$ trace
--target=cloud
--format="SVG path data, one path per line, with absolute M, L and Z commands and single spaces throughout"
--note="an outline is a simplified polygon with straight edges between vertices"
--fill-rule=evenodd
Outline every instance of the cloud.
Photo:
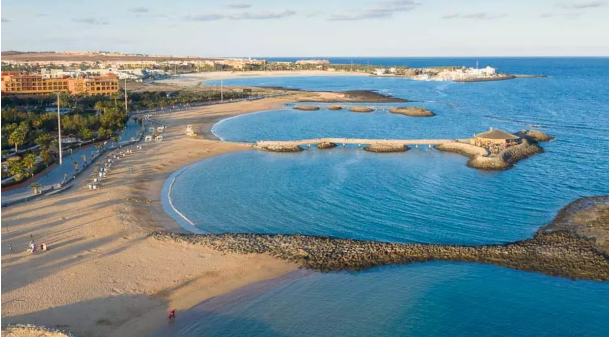
M 379 2 L 376 6 L 358 11 L 348 14 L 334 14 L 329 17 L 328 20 L 333 21 L 351 21 L 371 19 L 379 19 L 391 17 L 394 13 L 414 10 L 422 4 L 409 0 L 396 0 L 392 1 L 387 1 Z
M 503 18 L 507 16 L 506 14 L 495 14 L 483 12 L 477 12 L 479 13 L 457 14 L 448 14 L 443 16 L 442 18 L 447 19 L 455 19 L 460 18 L 464 19 L 485 20 L 490 20 L 499 19 Z
M 170 18 L 166 15 L 162 14 L 137 14 L 136 17 L 141 18 Z
M 92 25 L 106 25 L 109 23 L 108 22 L 104 20 L 100 20 L 95 18 L 89 17 L 85 17 L 87 18 L 73 18 L 72 21 L 74 22 Z
M 284 11 L 272 12 L 245 12 L 229 16 L 231 20 L 255 20 L 276 19 L 283 18 L 295 15 L 296 12 L 289 10 L 282 10 Z
M 243 12 L 229 15 L 225 14 L 214 14 L 192 15 L 185 16 L 184 19 L 190 21 L 207 21 L 230 20 L 255 20 L 278 19 L 283 18 L 295 15 L 297 12 L 290 10 L 285 10 L 281 11 L 257 12 Z
M 12 21 L 3 17 L 1 19 L 2 24 L 3 23 L 11 22 Z
M 149 9 L 145 7 L 141 6 L 139 7 L 135 7 L 128 9 L 129 12 L 138 13 L 145 13 L 149 12 Z
M 572 19 L 575 18 L 582 16 L 584 14 L 583 13 L 576 13 L 543 13 L 539 16 L 542 18 L 550 18 L 559 17 Z
M 225 19 L 228 17 L 226 15 L 214 14 L 205 14 L 203 15 L 188 15 L 184 17 L 185 20 L 190 21 L 215 21 Z
M 605 5 L 605 1 L 590 1 L 590 2 L 568 3 L 563 3 L 555 5 L 559 8 L 569 10 L 576 10 L 581 9 L 594 8 L 601 7 Z
M 227 5 L 228 8 L 239 9 L 246 9 L 252 7 L 252 5 L 247 3 L 234 3 Z

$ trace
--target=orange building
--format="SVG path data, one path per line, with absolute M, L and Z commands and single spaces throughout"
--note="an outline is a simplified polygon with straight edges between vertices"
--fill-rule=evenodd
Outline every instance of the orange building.
M 1 91 L 2 95 L 46 95 L 57 92 L 69 92 L 72 94 L 82 94 L 89 95 L 102 94 L 106 95 L 118 91 L 118 79 L 116 75 L 112 74 L 108 74 L 103 76 L 81 77 L 74 78 L 70 77 L 58 78 L 45 78 L 37 74 L 22 74 L 18 72 L 1 72 Z

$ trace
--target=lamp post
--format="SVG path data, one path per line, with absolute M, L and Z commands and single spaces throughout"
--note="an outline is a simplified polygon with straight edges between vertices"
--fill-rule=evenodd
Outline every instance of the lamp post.
M 59 163 L 61 166 L 63 161 L 62 158 L 62 149 L 61 130 L 61 121 L 60 106 L 59 101 L 60 103 L 60 92 L 56 92 L 57 98 L 57 104 L 58 124 L 58 138 L 59 158 Z

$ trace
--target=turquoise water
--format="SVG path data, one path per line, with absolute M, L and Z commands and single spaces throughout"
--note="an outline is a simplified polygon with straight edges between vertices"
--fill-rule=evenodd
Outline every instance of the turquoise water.
M 494 127 L 512 131 L 536 127 L 558 138 L 542 145 L 547 152 L 519 163 L 514 169 L 502 172 L 484 172 L 467 168 L 464 157 L 419 147 L 404 154 L 375 154 L 352 148 L 325 150 L 313 149 L 291 155 L 253 151 L 223 155 L 197 163 L 175 177 L 171 196 L 175 207 L 196 225 L 200 232 L 231 232 L 300 233 L 397 242 L 421 242 L 475 244 L 507 242 L 530 237 L 538 228 L 552 219 L 560 208 L 578 197 L 609 193 L 609 59 L 493 59 L 501 71 L 547 74 L 551 77 L 486 83 L 417 82 L 403 79 L 363 77 L 261 78 L 224 81 L 230 85 L 268 85 L 320 90 L 370 89 L 417 101 L 436 113 L 437 117 L 420 119 L 394 115 L 384 111 L 367 114 L 323 110 L 310 112 L 282 109 L 243 116 L 219 122 L 212 130 L 222 139 L 241 141 L 327 137 L 406 138 L 459 138 Z M 608 328 L 609 306 L 609 289 L 606 283 L 578 282 L 489 266 L 452 263 L 436 263 L 375 269 L 361 273 L 314 274 L 256 294 L 249 299 L 235 300 L 218 312 L 189 320 L 178 335 L 195 336 L 203 332 L 213 335 L 384 335 L 391 336 L 452 335 L 575 335 L 600 336 Z M 166 199 L 163 206 L 177 218 L 170 209 Z M 171 177 L 162 195 L 166 198 Z M 205 302 L 198 310 L 207 311 Z
M 435 262 L 405 266 L 390 266 L 357 273 L 342 272 L 326 274 L 317 273 L 281 283 L 259 284 L 235 293 L 210 300 L 181 315 L 173 326 L 161 330 L 153 336 L 189 337 L 194 336 L 554 336 L 606 336 L 609 329 L 607 302 L 609 283 L 575 282 L 564 279 L 521 272 L 487 265 Z

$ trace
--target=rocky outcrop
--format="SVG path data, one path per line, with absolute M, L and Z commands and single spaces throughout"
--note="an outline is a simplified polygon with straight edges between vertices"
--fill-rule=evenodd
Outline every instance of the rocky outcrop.
M 293 107 L 293 109 L 307 111 L 313 111 L 320 110 L 320 107 L 316 106 L 308 105 L 297 105 Z
M 364 113 L 368 113 L 373 111 L 375 110 L 369 107 L 352 107 L 348 110 L 352 112 Z
M 542 142 L 554 140 L 554 137 L 551 136 L 541 131 L 537 130 L 521 130 L 514 134 L 516 135 L 531 142 Z
M 258 148 L 265 151 L 274 152 L 300 152 L 304 150 L 300 146 L 294 145 L 284 145 L 264 144 L 266 145 L 261 145 L 256 147 Z
M 320 149 L 328 149 L 336 147 L 336 144 L 331 142 L 321 142 L 317 144 L 317 148 Z
M 525 139 L 522 143 L 508 148 L 493 156 L 476 156 L 468 161 L 467 165 L 473 168 L 488 170 L 505 170 L 511 168 L 519 161 L 534 155 L 543 152 L 543 149 L 536 144 L 532 143 Z
M 482 147 L 474 145 L 467 143 L 460 142 L 454 141 L 456 142 L 443 143 L 435 146 L 434 148 L 438 150 L 443 151 L 457 153 L 464 155 L 471 158 L 479 156 L 488 156 L 489 154 L 488 150 L 487 150 Z
M 412 117 L 431 117 L 435 116 L 435 114 L 427 109 L 422 107 L 394 107 L 389 110 L 390 113 L 396 114 L 400 114 Z
M 410 149 L 408 146 L 404 145 L 400 145 L 386 144 L 379 143 L 377 144 L 372 144 L 365 147 L 364 148 L 365 151 L 372 152 L 383 153 L 400 152 L 404 152 Z
M 332 105 L 328 107 L 328 110 L 342 110 L 342 106 L 334 105 Z

